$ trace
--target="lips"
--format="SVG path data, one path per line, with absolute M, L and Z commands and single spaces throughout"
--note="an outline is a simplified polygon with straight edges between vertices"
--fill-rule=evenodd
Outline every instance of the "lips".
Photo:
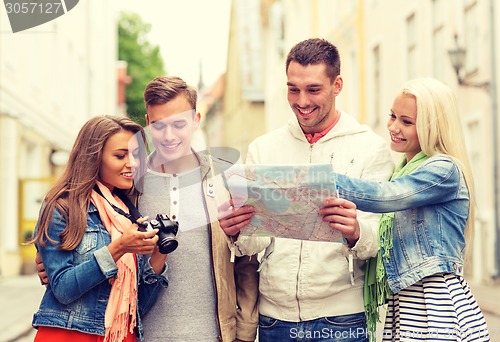
M 162 144 L 162 146 L 165 150 L 172 151 L 176 150 L 181 144 L 180 141 L 179 143 L 171 144 Z
M 126 178 L 133 178 L 134 173 L 132 172 L 122 172 L 120 175 Z
M 316 109 L 317 108 L 309 109 L 302 109 L 298 107 L 296 107 L 296 108 L 299 113 L 301 117 L 305 118 L 309 118 Z
M 391 134 L 390 136 L 392 141 L 396 143 L 405 142 L 406 140 L 407 139 L 401 138 L 395 137 L 395 136 Z

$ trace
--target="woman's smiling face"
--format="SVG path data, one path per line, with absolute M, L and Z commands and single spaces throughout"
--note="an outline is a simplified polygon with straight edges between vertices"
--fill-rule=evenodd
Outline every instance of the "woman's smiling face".
M 124 189 L 128 189 L 132 187 L 134 178 L 134 174 L 140 163 L 139 156 L 139 146 L 137 142 L 137 136 L 132 132 L 124 130 L 120 131 L 110 136 L 105 143 L 103 148 L 101 164 L 99 168 L 99 180 L 112 191 L 115 188 Z
M 416 98 L 412 95 L 400 94 L 394 100 L 387 126 L 390 134 L 391 142 L 391 150 L 398 152 L 405 153 L 408 161 L 410 161 L 415 155 L 421 151 L 421 147 L 419 141 L 416 127 L 417 111 Z

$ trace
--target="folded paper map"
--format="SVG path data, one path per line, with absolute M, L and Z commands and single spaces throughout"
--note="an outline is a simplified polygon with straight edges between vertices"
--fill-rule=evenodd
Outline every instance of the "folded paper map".
M 241 230 L 240 234 L 250 236 L 267 236 L 305 240 L 342 242 L 342 236 L 337 230 L 330 228 L 328 224 L 319 213 L 323 201 L 328 198 L 337 197 L 335 182 L 330 164 L 305 165 L 248 165 L 236 164 L 224 172 L 228 189 L 236 203 L 255 206 L 255 215 L 250 224 Z

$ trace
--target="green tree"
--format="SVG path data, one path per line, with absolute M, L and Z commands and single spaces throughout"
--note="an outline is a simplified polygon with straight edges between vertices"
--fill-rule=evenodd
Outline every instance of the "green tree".
M 145 122 L 144 115 L 146 111 L 143 100 L 143 94 L 146 85 L 156 76 L 165 75 L 164 65 L 160 53 L 160 47 L 151 44 L 147 40 L 147 35 L 151 29 L 151 25 L 143 22 L 139 15 L 135 13 L 121 12 L 118 24 L 118 59 L 128 62 L 128 73 L 132 80 L 131 84 L 127 85 L 126 96 L 127 111 L 131 119 L 145 126 Z

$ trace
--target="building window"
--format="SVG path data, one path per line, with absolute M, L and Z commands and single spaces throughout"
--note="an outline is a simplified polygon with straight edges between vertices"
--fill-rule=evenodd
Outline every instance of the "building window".
M 447 56 L 446 56 L 444 36 L 444 0 L 433 0 L 432 4 L 432 63 L 433 73 L 434 77 L 442 81 L 445 81 L 445 74 L 444 72 L 447 66 L 445 63 Z
M 479 39 L 479 33 L 477 15 L 478 10 L 476 2 L 469 2 L 464 9 L 464 13 L 465 29 L 464 33 L 465 37 L 465 47 L 467 52 L 465 62 L 465 69 L 468 75 L 477 72 L 478 68 L 478 54 L 479 48 L 478 43 Z
M 381 116 L 380 109 L 381 89 L 382 89 L 380 73 L 380 48 L 378 44 L 372 49 L 373 71 L 373 83 L 372 87 L 373 91 L 372 94 L 373 98 L 373 102 L 372 109 L 373 107 L 372 119 L 372 123 L 375 128 L 380 124 L 380 120 Z
M 280 58 L 283 58 L 285 53 L 285 26 L 283 12 L 283 5 L 280 0 L 271 5 L 269 16 L 269 20 L 271 29 L 273 34 L 275 46 L 278 54 Z
M 407 53 L 407 74 L 409 79 L 415 78 L 416 76 L 417 65 L 416 46 L 416 30 L 415 15 L 414 13 L 407 17 L 406 21 L 407 31 L 407 49 L 406 47 Z

